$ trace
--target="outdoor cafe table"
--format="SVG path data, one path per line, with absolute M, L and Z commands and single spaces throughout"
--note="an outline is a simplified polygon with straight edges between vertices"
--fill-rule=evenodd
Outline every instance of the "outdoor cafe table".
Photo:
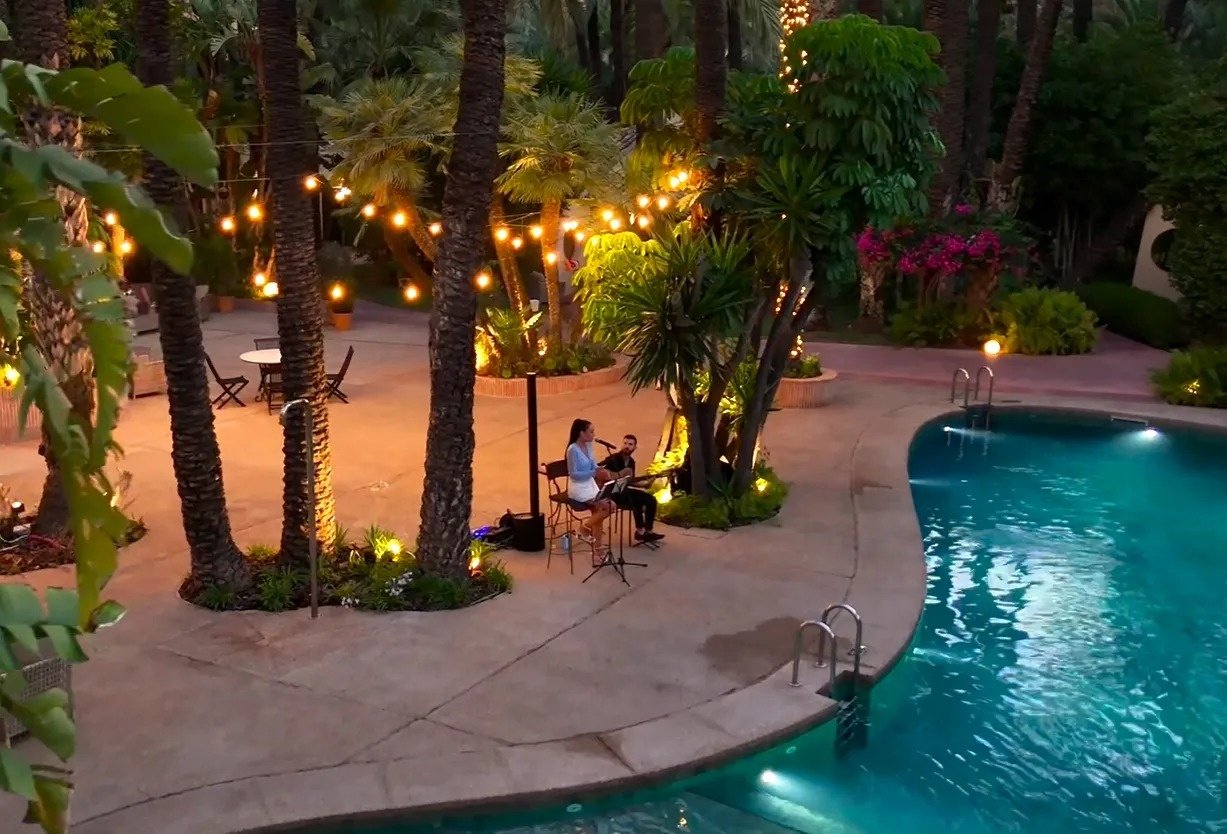
M 260 386 L 255 400 L 259 401 L 265 394 L 264 387 L 265 375 L 269 372 L 275 372 L 279 370 L 281 362 L 281 353 L 279 348 L 272 349 L 261 349 L 249 351 L 240 354 L 240 360 L 246 363 L 253 364 L 260 366 L 261 374 Z

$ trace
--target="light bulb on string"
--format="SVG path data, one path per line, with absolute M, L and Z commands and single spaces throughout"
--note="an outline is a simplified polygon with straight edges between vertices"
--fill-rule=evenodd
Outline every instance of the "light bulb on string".
M 610 209 L 606 209 L 602 211 L 601 216 L 604 221 L 608 222 L 612 220 L 614 216 L 614 212 Z
M 489 273 L 485 271 L 481 271 L 475 277 L 475 282 L 478 289 L 483 291 L 491 287 L 492 279 Z
M 428 228 L 431 235 L 436 237 L 442 234 L 443 228 L 442 223 L 437 221 L 430 224 Z
M 552 265 L 556 264 L 558 260 L 558 257 L 556 253 L 552 251 L 545 254 L 545 260 L 547 264 Z
M 105 245 L 101 241 L 97 241 L 92 244 L 91 248 L 94 253 L 99 254 L 103 253 L 105 250 Z
M 275 298 L 279 293 L 279 288 L 277 282 L 267 282 L 262 289 L 262 295 L 267 298 Z
M 114 226 L 118 224 L 118 216 L 116 212 L 112 211 L 107 211 L 103 218 L 105 225 L 110 226 Z
M 507 241 L 510 236 L 510 232 L 506 227 L 500 226 L 495 231 L 495 239 L 501 242 Z
M 670 200 L 666 195 L 662 195 L 657 198 L 656 202 L 657 206 L 660 210 L 664 210 L 668 208 L 670 204 Z
M 540 240 L 543 234 L 543 227 L 540 225 L 533 225 L 529 230 L 530 235 L 533 239 Z
M 223 217 L 219 221 L 219 227 L 222 232 L 227 234 L 232 233 L 236 230 L 237 225 L 234 217 L 228 215 Z
M 523 244 L 523 238 L 519 236 L 515 236 L 511 241 L 511 245 L 513 249 L 518 250 L 522 248 Z
M 391 221 L 394 226 L 398 228 L 402 228 L 406 226 L 407 222 L 407 216 L 405 212 L 401 211 L 397 211 L 392 216 Z
M 405 286 L 403 294 L 406 301 L 411 303 L 417 301 L 420 297 L 420 289 L 414 284 L 409 284 Z
M 366 203 L 361 210 L 362 216 L 368 219 L 375 217 L 378 208 L 372 203 Z
M 689 172 L 683 169 L 679 171 L 676 175 L 678 182 L 683 184 L 687 182 L 689 178 Z
M 253 222 L 258 222 L 263 218 L 264 214 L 262 207 L 259 203 L 253 202 L 248 205 L 245 211 L 246 216 Z
M 346 186 L 341 186 L 334 190 L 333 198 L 336 202 L 341 203 L 348 199 L 352 194 L 352 190 Z
M 640 229 L 646 229 L 650 226 L 652 221 L 650 216 L 644 214 L 639 216 L 636 222 Z
M 574 232 L 574 240 L 577 242 L 583 242 L 586 236 L 584 231 L 578 230 Z
M 680 185 L 680 181 L 677 176 L 670 176 L 668 179 L 668 187 L 674 191 L 678 190 Z
M 131 255 L 134 251 L 134 244 L 128 239 L 123 239 L 118 246 L 118 250 L 121 255 L 126 256 Z
M 267 277 L 265 273 L 261 271 L 254 273 L 252 280 L 254 285 L 258 288 L 264 287 L 267 283 Z
M 651 198 L 647 195 L 641 195 L 636 199 L 637 205 L 641 208 L 647 208 L 651 201 Z
M 578 228 L 578 221 L 572 220 L 568 220 L 563 223 L 563 231 L 570 232 Z
M 319 189 L 320 185 L 319 179 L 314 175 L 308 175 L 304 178 L 303 185 L 306 191 L 313 192 Z
M 614 231 L 618 231 L 623 225 L 623 221 L 619 218 L 613 218 L 609 223 L 610 228 Z

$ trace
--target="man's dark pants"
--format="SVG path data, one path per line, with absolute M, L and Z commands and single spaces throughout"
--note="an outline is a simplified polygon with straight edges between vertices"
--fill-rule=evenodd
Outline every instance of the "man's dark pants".
M 657 501 L 655 497 L 644 490 L 633 488 L 628 488 L 613 495 L 613 501 L 620 509 L 628 509 L 632 512 L 635 522 L 636 528 L 648 531 L 652 530 L 657 510 Z

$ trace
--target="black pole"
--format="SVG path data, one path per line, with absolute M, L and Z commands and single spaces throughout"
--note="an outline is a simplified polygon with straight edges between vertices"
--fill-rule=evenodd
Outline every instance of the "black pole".
M 535 519 L 540 513 L 539 500 L 538 443 L 537 384 L 536 372 L 529 371 L 526 378 L 527 388 L 528 453 L 529 459 L 530 489 L 530 512 Z

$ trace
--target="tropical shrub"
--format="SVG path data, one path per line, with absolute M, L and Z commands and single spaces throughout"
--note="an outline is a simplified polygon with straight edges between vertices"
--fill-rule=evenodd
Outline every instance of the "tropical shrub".
M 1098 282 L 1078 287 L 1076 293 L 1109 331 L 1160 349 L 1171 349 L 1186 346 L 1189 341 L 1187 330 L 1180 308 L 1176 302 L 1131 285 L 1108 282 Z
M 821 376 L 822 370 L 820 356 L 816 354 L 803 354 L 790 358 L 785 366 L 784 377 L 798 379 L 809 379 Z
M 1227 261 L 1222 257 L 1227 245 L 1227 60 L 1223 60 L 1203 87 L 1179 98 L 1159 112 L 1150 136 L 1151 166 L 1156 178 L 1147 190 L 1148 197 L 1163 206 L 1165 215 L 1176 224 L 1176 233 L 1169 256 L 1172 285 L 1181 292 L 1193 335 L 1200 339 L 1227 340 Z
M 726 490 L 718 491 L 709 496 L 703 497 L 683 493 L 658 495 L 658 501 L 667 495 L 669 499 L 660 504 L 659 519 L 674 526 L 724 530 L 763 521 L 778 514 L 788 495 L 788 485 L 782 482 L 770 467 L 760 464 L 756 469 L 751 488 L 738 498 Z
M 935 347 L 978 344 L 987 330 L 965 306 L 951 301 L 939 301 L 925 306 L 905 305 L 890 319 L 889 338 L 896 344 L 914 347 Z
M 1050 289 L 1032 287 L 1011 294 L 1002 300 L 998 312 L 998 327 L 1004 330 L 1004 346 L 1007 352 L 1035 355 L 1058 355 L 1086 353 L 1093 349 L 1097 339 L 1095 315 L 1074 293 Z
M 515 311 L 508 308 L 491 307 L 485 311 L 485 321 L 476 328 L 477 371 L 479 375 L 506 378 L 519 378 L 534 370 L 539 376 L 559 376 L 580 374 L 608 367 L 614 363 L 613 353 L 601 343 L 583 340 L 577 343 L 555 344 L 534 338 L 534 331 L 543 316 L 538 312 L 524 319 Z
M 1172 404 L 1222 408 L 1227 408 L 1227 348 L 1204 346 L 1174 353 L 1167 368 L 1156 371 L 1152 377 L 1157 392 L 1163 399 Z

